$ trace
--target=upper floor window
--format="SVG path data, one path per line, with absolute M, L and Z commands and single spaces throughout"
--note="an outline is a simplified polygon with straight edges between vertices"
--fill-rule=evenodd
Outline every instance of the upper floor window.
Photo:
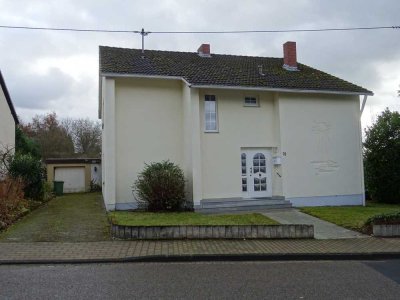
M 246 96 L 244 99 L 244 106 L 259 106 L 259 103 L 257 97 Z
M 204 115 L 205 119 L 204 121 L 205 127 L 205 132 L 216 132 L 218 131 L 217 110 L 217 106 L 216 99 L 215 95 L 205 95 L 205 111 Z

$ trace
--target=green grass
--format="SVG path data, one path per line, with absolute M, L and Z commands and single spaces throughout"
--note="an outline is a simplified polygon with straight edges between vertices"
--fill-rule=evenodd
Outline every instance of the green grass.
M 400 212 L 400 205 L 396 204 L 387 204 L 373 203 L 369 202 L 366 207 L 360 206 L 352 206 L 330 207 L 309 207 L 301 208 L 301 211 L 308 214 L 349 229 L 360 231 L 362 231 L 364 225 L 368 218 L 378 214 Z
M 126 212 L 118 211 L 109 213 L 109 216 L 114 224 L 129 226 L 163 226 L 186 225 L 271 225 L 278 224 L 277 222 L 262 215 L 257 213 L 245 214 L 223 215 L 205 215 L 198 213 L 191 212 L 171 213 L 132 212 Z
M 75 194 L 67 194 L 51 200 L 46 204 L 33 211 L 11 226 L 5 231 L 0 233 L 0 242 L 68 242 L 95 241 L 110 240 L 109 225 L 106 213 L 103 207 L 100 193 L 79 193 Z

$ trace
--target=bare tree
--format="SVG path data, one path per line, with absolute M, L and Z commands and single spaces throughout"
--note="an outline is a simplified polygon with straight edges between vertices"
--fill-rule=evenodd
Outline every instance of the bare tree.
M 75 148 L 75 151 L 83 156 L 90 157 L 99 157 L 101 152 L 101 126 L 99 122 L 94 121 L 87 119 L 78 119 L 70 121 L 66 121 L 66 124 L 70 129 Z
M 74 144 L 71 136 L 58 120 L 56 113 L 53 112 L 46 115 L 38 115 L 33 118 L 32 122 L 21 126 L 22 130 L 30 137 L 36 141 L 40 146 L 41 153 L 44 159 L 52 157 L 70 157 L 74 156 Z

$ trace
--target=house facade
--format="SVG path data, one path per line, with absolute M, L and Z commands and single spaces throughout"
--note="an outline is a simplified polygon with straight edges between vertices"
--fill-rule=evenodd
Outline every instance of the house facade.
M 12 102 L 6 85 L 2 74 L 0 70 L 0 151 L 3 151 L 7 149 L 13 149 L 15 145 L 15 127 L 19 122 Z
M 373 95 L 370 91 L 296 62 L 296 43 L 289 42 L 284 45 L 284 58 L 251 57 L 211 54 L 208 45 L 202 45 L 196 53 L 159 51 L 100 47 L 100 82 L 99 115 L 103 124 L 103 149 L 102 153 L 103 195 L 107 210 L 135 208 L 136 203 L 131 186 L 146 163 L 169 160 L 181 166 L 184 171 L 187 182 L 187 197 L 192 199 L 196 208 L 201 208 L 207 203 L 227 204 L 236 201 L 252 203 L 260 198 L 265 203 L 281 200 L 296 206 L 341 205 L 359 205 L 364 203 L 364 190 L 361 146 L 360 107 L 360 94 L 365 104 L 366 95 Z

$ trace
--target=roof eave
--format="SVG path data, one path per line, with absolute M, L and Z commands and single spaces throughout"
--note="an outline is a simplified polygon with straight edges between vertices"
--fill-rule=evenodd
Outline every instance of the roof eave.
M 365 95 L 372 96 L 375 94 L 370 91 L 359 92 L 347 91 L 341 91 L 310 89 L 283 88 L 258 87 L 242 86 L 236 86 L 214 85 L 198 85 L 194 84 L 190 87 L 197 88 L 222 89 L 246 90 L 261 91 L 285 92 L 290 93 L 304 93 L 327 94 L 350 95 Z
M 310 93 L 348 95 L 365 95 L 372 96 L 375 94 L 370 91 L 359 92 L 347 91 L 317 90 L 313 89 L 302 89 L 280 88 L 261 87 L 241 86 L 213 85 L 206 85 L 192 84 L 188 82 L 185 78 L 178 76 L 153 75 L 139 74 L 117 73 L 112 73 L 102 72 L 100 76 L 111 77 L 118 77 L 141 78 L 158 79 L 177 80 L 181 80 L 189 86 L 193 88 L 223 89 L 243 90 L 262 91 L 282 92 L 295 93 Z
M 0 84 L 1 86 L 7 102 L 8 104 L 12 115 L 15 123 L 17 126 L 19 123 L 19 121 L 14 107 L 12 102 L 6 85 L 3 77 L 1 71 L 0 72 Z
M 123 77 L 132 78 L 139 78 L 158 79 L 174 80 L 178 80 L 182 81 L 188 85 L 188 87 L 192 85 L 184 78 L 180 76 L 157 75 L 155 75 L 137 74 L 127 73 L 113 73 L 103 72 L 99 75 L 106 77 L 113 78 Z

